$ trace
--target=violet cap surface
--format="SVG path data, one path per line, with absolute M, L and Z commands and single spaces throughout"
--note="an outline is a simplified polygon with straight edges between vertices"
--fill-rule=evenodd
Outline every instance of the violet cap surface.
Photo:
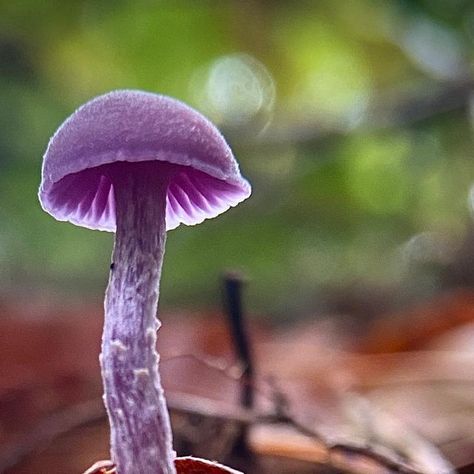
M 108 179 L 107 167 L 117 162 L 126 162 L 130 164 L 129 172 L 133 172 L 133 163 L 146 161 L 156 163 L 156 172 L 160 174 L 160 165 L 168 162 L 167 169 L 172 169 L 172 178 L 168 187 L 166 211 L 166 226 L 169 231 L 182 223 L 189 225 L 197 224 L 208 218 L 214 217 L 247 198 L 251 191 L 249 183 L 241 176 L 238 165 L 228 145 L 216 127 L 201 114 L 179 101 L 165 96 L 140 91 L 118 90 L 98 97 L 84 104 L 65 121 L 51 139 L 44 157 L 39 197 L 43 209 L 59 220 L 68 221 L 80 226 L 107 231 L 115 231 L 115 206 L 112 180 Z

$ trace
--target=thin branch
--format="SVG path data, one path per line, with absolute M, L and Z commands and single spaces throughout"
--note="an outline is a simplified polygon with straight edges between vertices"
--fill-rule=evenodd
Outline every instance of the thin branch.
M 249 426 L 261 424 L 279 424 L 286 423 L 300 433 L 320 444 L 328 453 L 327 463 L 334 466 L 342 461 L 332 457 L 341 453 L 345 455 L 357 454 L 370 459 L 391 472 L 402 474 L 424 474 L 405 463 L 379 451 L 372 446 L 361 446 L 355 443 L 332 442 L 320 433 L 296 420 L 290 413 L 282 414 L 263 414 L 242 408 L 230 408 L 226 405 L 200 397 L 176 393 L 168 395 L 168 403 L 170 410 L 183 413 L 188 415 L 193 414 L 205 417 L 212 417 L 226 421 L 233 421 Z M 75 429 L 93 422 L 103 421 L 107 418 L 101 400 L 94 400 L 70 408 L 54 415 L 42 422 L 34 429 L 18 444 L 7 446 L 0 451 L 0 473 L 17 466 L 24 459 L 55 439 Z
M 342 444 L 335 444 L 328 447 L 329 451 L 331 455 L 337 454 L 338 451 L 345 455 L 352 455 L 357 454 L 369 458 L 384 467 L 390 469 L 390 472 L 401 474 L 426 474 L 421 471 L 410 466 L 402 461 L 392 459 L 386 455 L 378 452 L 373 447 Z
M 357 455 L 365 457 L 391 472 L 402 474 L 423 474 L 394 455 L 382 452 L 374 446 L 357 444 L 357 442 L 341 442 L 327 437 L 313 427 L 308 426 L 293 415 L 291 403 L 283 391 L 279 389 L 275 382 L 269 380 L 270 395 L 261 394 L 272 402 L 272 411 L 266 413 L 205 398 L 180 392 L 167 392 L 169 411 L 186 415 L 195 415 L 205 418 L 212 418 L 225 422 L 235 422 L 248 429 L 253 426 L 273 424 L 289 426 L 297 432 L 318 444 L 327 454 L 319 463 L 338 467 L 344 462 L 350 466 L 350 458 L 344 461 L 344 457 Z M 18 465 L 22 460 L 55 439 L 72 430 L 93 422 L 104 421 L 106 417 L 101 399 L 83 403 L 53 415 L 41 423 L 16 444 L 12 443 L 0 450 L 0 472 Z M 192 356 L 196 360 L 232 379 L 237 380 L 224 370 L 204 359 Z M 254 386 L 255 390 L 260 392 L 261 388 Z
M 234 381 L 240 381 L 242 374 L 242 367 L 234 363 L 232 364 L 228 364 L 222 359 L 212 358 L 207 355 L 198 355 L 190 353 L 176 353 L 160 359 L 162 366 L 170 362 L 180 359 L 189 359 L 199 363 L 205 367 L 222 375 Z

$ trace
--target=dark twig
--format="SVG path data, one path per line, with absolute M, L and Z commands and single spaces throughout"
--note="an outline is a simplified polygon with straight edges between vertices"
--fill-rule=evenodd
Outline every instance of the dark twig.
M 254 367 L 249 340 L 248 333 L 246 326 L 242 302 L 242 292 L 244 281 L 243 277 L 239 272 L 227 272 L 224 276 L 224 288 L 225 296 L 224 300 L 225 308 L 228 318 L 232 339 L 239 364 L 242 368 L 240 400 L 242 409 L 252 411 L 254 407 Z M 232 462 L 239 468 L 247 468 L 251 467 L 258 471 L 258 461 L 249 448 L 248 439 L 248 433 L 249 425 L 245 423 L 240 425 L 240 431 L 233 446 L 231 457 L 236 458 Z M 245 466 L 241 465 L 242 459 L 245 459 Z
M 242 289 L 244 282 L 243 276 L 236 272 L 229 272 L 224 275 L 225 307 L 228 318 L 232 338 L 239 363 L 242 367 L 242 375 L 241 379 L 242 383 L 241 402 L 243 407 L 249 409 L 253 408 L 254 394 L 253 388 L 254 384 L 254 366 L 252 358 L 247 329 L 245 323 L 242 302 Z

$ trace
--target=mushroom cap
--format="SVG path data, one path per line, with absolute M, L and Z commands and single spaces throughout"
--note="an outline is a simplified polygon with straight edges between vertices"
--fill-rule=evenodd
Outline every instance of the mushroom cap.
M 157 174 L 164 161 L 173 168 L 167 194 L 166 215 L 166 226 L 169 231 L 182 223 L 189 225 L 197 224 L 208 218 L 214 217 L 247 198 L 251 191 L 249 183 L 241 176 L 238 165 L 227 143 L 214 125 L 198 112 L 181 102 L 166 96 L 134 90 L 118 90 L 97 97 L 80 107 L 62 124 L 50 140 L 44 156 L 39 197 L 43 209 L 59 220 L 68 221 L 80 226 L 107 231 L 115 231 L 115 204 L 112 181 L 108 177 L 106 167 L 118 162 L 127 162 L 127 172 L 133 172 L 135 162 L 152 162 Z

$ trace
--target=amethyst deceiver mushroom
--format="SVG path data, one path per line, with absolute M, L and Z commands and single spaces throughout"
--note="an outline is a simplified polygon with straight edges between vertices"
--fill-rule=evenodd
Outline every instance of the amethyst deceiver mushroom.
M 167 231 L 182 223 L 192 225 L 218 215 L 250 196 L 250 185 L 240 174 L 238 165 L 229 147 L 217 129 L 199 113 L 175 99 L 141 91 L 116 91 L 97 97 L 81 107 L 61 125 L 50 141 L 44 157 L 39 198 L 43 209 L 58 219 L 89 228 L 115 232 L 115 242 L 109 279 L 105 300 L 105 320 L 100 359 L 104 386 L 104 399 L 111 427 L 111 456 L 119 474 L 164 474 L 175 473 L 171 428 L 158 370 L 158 355 L 156 351 L 156 333 L 160 324 L 156 316 L 159 283 Z

